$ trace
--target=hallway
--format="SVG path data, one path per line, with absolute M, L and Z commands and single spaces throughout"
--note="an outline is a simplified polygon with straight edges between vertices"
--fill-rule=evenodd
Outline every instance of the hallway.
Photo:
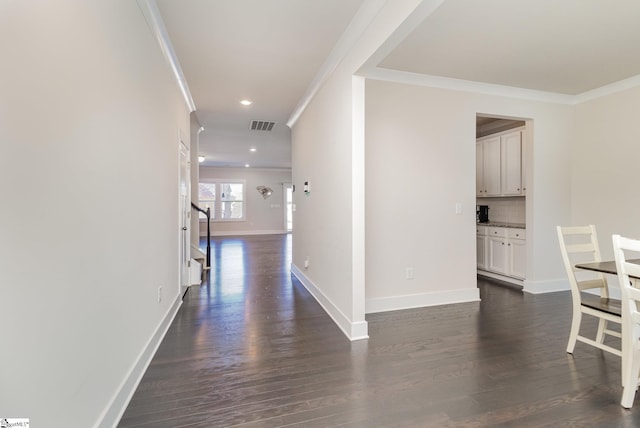
M 212 244 L 212 279 L 200 287 L 192 287 L 124 415 L 119 427 L 274 427 L 278 426 L 321 427 L 345 426 L 358 427 L 599 426 L 640 426 L 640 410 L 626 411 L 619 406 L 620 393 L 620 359 L 579 343 L 573 358 L 565 353 L 570 316 L 570 295 L 566 292 L 534 296 L 479 280 L 482 301 L 368 315 L 370 339 L 350 343 L 303 286 L 288 273 L 291 260 L 291 234 L 213 239 Z

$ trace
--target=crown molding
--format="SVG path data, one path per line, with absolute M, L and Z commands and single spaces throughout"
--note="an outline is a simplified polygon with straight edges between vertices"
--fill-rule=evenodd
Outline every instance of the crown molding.
M 364 70 L 370 70 L 374 69 L 404 40 L 423 22 L 443 4 L 446 0 L 420 0 L 418 5 L 406 18 L 361 66 L 359 74 Z
M 351 50 L 386 2 L 386 0 L 365 0 L 345 30 L 303 95 L 285 124 L 290 128 L 294 125 L 318 91 L 329 78 L 340 63 Z
M 578 104 L 593 100 L 598 98 L 640 86 L 640 74 L 632 77 L 615 82 L 574 96 L 573 104 Z
M 451 90 L 469 92 L 527 100 L 571 105 L 575 105 L 636 87 L 640 86 L 640 75 L 635 76 L 575 95 L 564 94 L 493 84 L 415 73 L 401 71 L 377 67 L 362 71 L 361 75 L 369 79 Z
M 194 112 L 196 109 L 195 105 L 179 62 L 174 50 L 163 20 L 160 13 L 155 0 L 137 0 L 137 3 L 152 33 L 155 37 L 164 56 L 174 76 L 188 108 L 190 112 Z
M 575 97 L 570 95 L 526 89 L 502 85 L 493 84 L 429 75 L 401 71 L 382 68 L 373 68 L 363 72 L 363 76 L 370 79 L 423 86 L 450 90 L 470 92 L 521 99 L 564 104 L 572 104 Z

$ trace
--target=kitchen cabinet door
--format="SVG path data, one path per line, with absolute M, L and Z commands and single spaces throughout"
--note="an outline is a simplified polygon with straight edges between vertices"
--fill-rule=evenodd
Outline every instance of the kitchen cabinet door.
M 498 273 L 507 274 L 507 264 L 508 260 L 507 243 L 507 238 L 492 236 L 488 236 L 488 243 L 489 254 L 488 261 L 488 270 Z
M 516 278 L 523 279 L 526 277 L 526 241 L 519 239 L 509 239 L 508 244 L 508 252 L 509 268 L 508 275 Z
M 512 133 L 506 134 L 500 137 L 501 145 L 501 193 L 504 195 L 522 195 L 521 156 L 521 131 L 517 131 Z
M 522 195 L 526 195 L 527 183 L 527 163 L 526 161 L 528 158 L 526 137 L 525 132 L 521 132 L 521 175 Z
M 477 254 L 477 268 L 485 270 L 487 267 L 487 252 L 486 247 L 487 237 L 483 235 L 477 235 L 477 248 L 476 246 Z
M 501 193 L 501 141 L 500 137 L 494 137 L 483 140 L 483 164 L 484 186 L 484 196 L 499 196 Z
M 484 196 L 484 146 L 483 141 L 477 141 L 476 144 L 476 196 Z

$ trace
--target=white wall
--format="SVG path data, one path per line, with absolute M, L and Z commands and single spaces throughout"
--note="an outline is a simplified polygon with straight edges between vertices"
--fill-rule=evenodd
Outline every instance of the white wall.
M 479 299 L 476 283 L 475 246 L 475 113 L 461 105 L 459 94 L 444 94 L 429 89 L 368 80 L 366 86 L 366 289 L 367 311 L 372 312 Z M 415 279 L 406 279 L 406 268 L 414 269 Z M 456 203 L 462 204 L 462 215 L 456 215 Z
M 293 184 L 297 187 L 293 197 L 298 211 L 294 212 L 293 271 L 303 282 L 350 340 L 367 337 L 364 298 L 364 234 L 359 232 L 364 221 L 361 214 L 364 210 L 364 153 L 353 133 L 358 134 L 362 123 L 353 124 L 353 118 L 362 114 L 360 108 L 364 94 L 357 79 L 353 81 L 353 76 L 361 66 L 419 4 L 420 0 L 397 0 L 384 3 L 381 10 L 304 111 L 292 129 L 293 156 L 292 167 Z M 305 181 L 311 182 L 311 193 L 308 197 L 299 191 Z M 309 258 L 309 267 L 304 269 L 304 260 Z
M 539 292 L 563 286 L 564 277 L 553 227 L 570 218 L 571 182 L 569 167 L 574 115 L 571 106 L 395 83 L 368 80 L 366 95 L 367 234 L 366 239 L 367 281 L 366 291 L 368 310 L 372 311 L 398 309 L 409 299 L 417 305 L 452 301 L 461 294 L 469 298 L 471 289 L 476 287 L 475 272 L 475 119 L 477 113 L 528 119 L 527 127 L 532 130 L 526 149 L 529 153 L 527 197 L 527 246 L 528 258 L 526 291 Z M 388 198 L 397 193 L 404 209 L 397 209 Z M 414 267 L 415 280 L 405 280 L 405 267 Z M 455 215 L 455 205 L 462 203 L 463 215 Z
M 245 213 L 246 217 L 244 221 L 231 221 L 223 222 L 211 221 L 211 236 L 286 233 L 285 218 L 285 197 L 283 189 L 283 183 L 291 183 L 291 171 L 287 169 L 233 168 L 217 168 L 200 166 L 200 181 L 205 181 L 215 179 L 246 180 L 245 190 L 246 194 Z M 273 194 L 265 200 L 256 188 L 261 185 L 269 187 L 273 190 Z M 206 221 L 200 221 L 200 236 L 206 236 Z
M 349 337 L 352 323 L 364 320 L 364 312 L 359 320 L 354 320 L 352 292 L 352 248 L 351 235 L 352 231 L 351 184 L 351 76 L 341 76 L 341 79 L 334 78 L 313 101 L 293 129 L 293 183 L 296 189 L 293 195 L 296 208 L 294 215 L 293 256 L 294 272 L 298 271 L 307 278 L 307 285 L 343 328 Z M 310 182 L 310 194 L 306 195 L 303 191 L 304 182 Z M 308 268 L 304 268 L 305 259 L 309 260 Z
M 90 428 L 103 419 L 106 427 L 112 425 L 131 385 L 130 372 L 140 368 L 140 360 L 157 330 L 178 305 L 178 127 L 189 136 L 189 114 L 155 41 L 135 1 L 123 0 L 96 2 L 69 0 L 62 2 L 3 2 L 0 8 L 0 50 L 4 60 L 0 72 L 0 193 L 3 199 L 0 226 L 0 301 L 2 305 L 0 372 L 0 416 L 30 418 L 32 426 Z M 157 287 L 163 286 L 164 300 L 157 302 Z
M 638 159 L 640 159 L 640 123 L 637 116 L 640 109 L 640 87 L 631 89 L 580 104 L 576 108 L 576 138 L 572 148 L 572 209 L 571 224 L 596 224 L 603 258 L 613 258 L 611 235 L 616 234 L 640 239 L 640 223 L 637 216 L 640 211 L 640 201 L 637 197 L 636 187 L 638 180 Z

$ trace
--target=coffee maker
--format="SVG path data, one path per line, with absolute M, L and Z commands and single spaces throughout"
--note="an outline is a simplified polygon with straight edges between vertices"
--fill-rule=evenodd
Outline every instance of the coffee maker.
M 477 223 L 488 223 L 489 221 L 488 210 L 489 212 L 489 206 L 485 205 L 476 205 L 476 219 Z

